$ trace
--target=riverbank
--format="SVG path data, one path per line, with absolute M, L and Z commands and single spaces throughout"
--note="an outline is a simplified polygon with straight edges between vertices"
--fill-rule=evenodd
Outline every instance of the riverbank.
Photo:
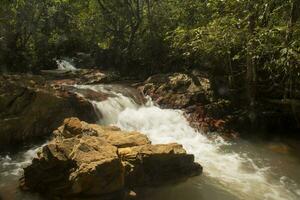
M 133 77 L 122 76 L 116 72 L 84 69 L 70 71 L 66 70 L 58 70 L 42 71 L 40 75 L 29 75 L 25 74 L 13 75 L 2 75 L 0 81 L 2 94 L 0 99 L 1 105 L 0 109 L 1 113 L 0 117 L 3 128 L 0 135 L 7 137 L 1 140 L 2 146 L 11 141 L 16 143 L 27 141 L 26 137 L 29 136 L 30 140 L 36 140 L 29 135 L 37 135 L 34 137 L 46 136 L 54 130 L 64 118 L 73 116 L 78 117 L 89 122 L 95 122 L 96 117 L 91 110 L 93 109 L 88 100 L 100 99 L 104 100 L 109 97 L 104 94 L 97 93 L 89 89 L 81 89 L 81 91 L 71 86 L 78 84 L 84 85 L 99 84 L 112 84 L 127 85 L 137 89 L 141 94 L 135 94 L 141 103 L 144 102 L 142 95 L 150 96 L 160 107 L 165 108 L 179 109 L 183 110 L 191 126 L 204 132 L 217 132 L 223 135 L 224 138 L 235 138 L 242 134 L 244 138 L 256 131 L 259 136 L 267 138 L 272 136 L 281 137 L 282 133 L 291 138 L 299 139 L 297 120 L 300 109 L 296 106 L 284 106 L 284 102 L 279 106 L 275 106 L 276 102 L 264 104 L 258 102 L 255 112 L 249 110 L 231 96 L 225 98 L 218 95 L 222 89 L 220 85 L 218 88 L 212 80 L 204 74 L 196 73 L 180 73 L 158 74 L 150 77 L 145 80 L 137 80 Z M 8 138 L 15 130 L 12 129 L 17 122 L 25 132 L 13 138 Z M 54 117 L 50 120 L 52 113 L 48 116 L 47 110 L 61 110 L 61 105 L 66 109 L 65 113 L 53 115 Z M 37 124 L 40 126 L 33 125 L 34 120 L 21 124 L 26 120 L 19 119 L 31 119 L 27 116 L 35 116 L 40 113 Z M 52 125 L 48 125 L 48 129 L 40 130 L 48 120 L 54 121 Z M 87 98 L 78 97 L 78 92 L 84 93 Z M 42 104 L 43 101 L 49 102 L 42 106 L 37 106 Z M 56 106 L 51 106 L 51 102 Z M 60 100 L 61 96 L 64 100 Z
M 245 106 L 242 99 L 229 91 L 220 84 L 216 84 L 210 77 L 200 73 L 171 73 L 169 74 L 160 74 L 152 76 L 143 82 L 135 85 L 143 94 L 148 95 L 159 105 L 164 108 L 180 109 L 184 110 L 191 125 L 197 129 L 206 132 L 217 132 L 222 133 L 224 137 L 234 138 L 241 134 L 246 135 L 253 132 L 264 133 L 265 136 L 270 135 L 281 136 L 284 132 L 284 136 L 300 139 L 299 131 L 300 107 L 297 102 L 293 103 L 282 100 L 275 100 L 258 99 L 256 103 L 255 109 L 250 108 Z
M 222 106 L 215 108 L 211 105 L 217 105 L 208 79 L 200 78 L 200 84 L 195 82 L 189 75 L 178 73 L 162 75 L 158 78 L 150 78 L 144 82 L 117 77 L 108 84 L 91 84 L 78 85 L 76 81 L 81 81 L 77 77 L 74 82 L 71 76 L 65 79 L 56 76 L 49 79 L 45 87 L 41 84 L 35 84 L 33 92 L 40 92 L 40 90 L 55 91 L 59 100 L 66 99 L 65 103 L 69 103 L 69 96 L 75 95 L 79 102 L 89 105 L 93 110 L 89 112 L 97 117 L 97 123 L 104 125 L 114 124 L 126 131 L 139 131 L 145 134 L 153 144 L 180 143 L 187 152 L 195 156 L 195 161 L 203 165 L 203 175 L 183 183 L 177 183 L 170 186 L 149 188 L 142 188 L 139 193 L 141 199 L 159 199 L 173 196 L 180 200 L 180 192 L 184 188 L 190 188 L 191 195 L 189 200 L 194 198 L 205 199 L 262 199 L 264 195 L 271 196 L 270 199 L 297 199 L 300 177 L 297 171 L 299 160 L 294 151 L 285 141 L 276 141 L 246 140 L 234 134 L 228 134 L 223 118 L 209 118 L 208 111 L 213 107 L 212 111 L 221 115 L 226 109 L 227 102 L 220 101 Z M 1 153 L 1 179 L 6 181 L 1 184 L 0 193 L 16 193 L 20 200 L 29 194 L 24 195 L 17 188 L 18 180 L 22 175 L 22 169 L 30 164 L 38 151 L 34 148 L 21 153 L 17 156 L 13 153 Z M 19 81 L 23 81 L 22 76 L 13 80 L 14 84 L 22 86 Z M 52 135 L 48 128 L 47 135 L 37 137 L 41 139 Z M 22 114 L 31 111 L 31 109 L 20 109 Z M 256 191 L 252 194 L 245 192 L 249 189 Z M 151 96 L 153 100 L 147 99 L 143 94 Z M 173 191 L 173 195 L 168 195 L 167 191 Z M 24 83 L 31 83 L 24 77 Z M 194 122 L 202 126 L 192 126 Z M 32 142 L 31 138 L 26 138 L 27 142 Z M 278 162 L 285 165 L 273 165 Z M 128 86 L 133 85 L 138 91 Z M 211 123 L 211 128 L 204 128 Z M 196 117 L 199 113 L 199 118 L 195 117 L 191 119 L 191 115 Z M 34 87 L 29 84 L 28 90 Z M 204 192 L 205 187 L 210 192 Z M 150 195 L 149 190 L 155 191 Z M 92 77 L 86 80 L 93 81 Z M 24 141 L 17 144 L 23 145 Z M 77 76 L 82 72 L 76 72 Z M 35 109 L 41 109 L 40 105 Z M 253 135 L 259 134 L 253 131 Z M 293 145 L 298 146 L 294 141 Z M 7 90 L 7 95 L 11 91 Z M 59 115 L 53 116 L 59 118 Z

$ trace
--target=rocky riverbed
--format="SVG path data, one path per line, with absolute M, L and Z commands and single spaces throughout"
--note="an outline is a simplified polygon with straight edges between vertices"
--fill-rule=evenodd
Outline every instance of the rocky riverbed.
M 296 178 L 299 174 L 293 170 L 299 166 L 287 160 L 292 170 L 281 169 L 267 170 L 268 161 L 261 162 L 255 152 L 266 150 L 262 147 L 253 147 L 239 138 L 234 130 L 238 114 L 233 112 L 236 108 L 231 101 L 216 96 L 208 77 L 182 73 L 161 74 L 153 76 L 144 81 L 131 80 L 114 74 L 108 75 L 97 70 L 77 70 L 73 72 L 51 71 L 44 71 L 42 75 L 0 75 L 0 82 L 0 145 L 1 150 L 0 159 L 0 178 L 4 180 L 0 184 L 0 197 L 16 199 L 33 198 L 32 193 L 42 194 L 37 199 L 51 198 L 71 199 L 89 199 L 98 198 L 111 199 L 134 198 L 145 199 L 145 193 L 138 188 L 161 185 L 185 180 L 191 176 L 199 175 L 204 167 L 204 175 L 193 178 L 202 188 L 192 186 L 187 182 L 187 188 L 194 188 L 197 194 L 189 196 L 193 199 L 195 195 L 201 199 L 261 199 L 265 194 L 275 197 L 295 199 L 298 195 L 298 183 L 288 177 L 290 170 Z M 276 153 L 294 152 L 284 144 L 273 141 L 271 145 L 267 144 L 267 148 Z M 44 144 L 36 155 L 36 147 L 28 150 L 28 144 L 36 144 L 36 140 Z M 272 157 L 271 163 L 284 158 L 269 152 L 264 152 L 267 158 Z M 244 192 L 248 188 L 255 188 L 256 194 Z M 21 176 L 20 185 L 23 191 L 17 189 L 17 181 Z M 174 197 L 181 200 L 181 196 L 176 189 Z M 20 148 L 28 151 L 15 154 Z M 235 138 L 233 143 L 223 138 Z M 253 152 L 256 156 L 247 155 L 249 150 Z M 206 189 L 215 191 L 206 193 Z M 244 154 L 239 151 L 245 148 Z M 11 194 L 18 194 L 15 198 Z
M 87 84 L 104 83 L 108 81 L 118 80 L 118 78 L 110 78 L 99 71 L 89 70 L 82 70 L 74 72 L 46 71 L 41 75 L 4 75 L 0 77 L 0 87 L 1 93 L 0 97 L 1 107 L 0 123 L 1 127 L 0 136 L 1 149 L 6 151 L 15 150 L 16 145 L 21 146 L 50 138 L 54 138 L 42 148 L 37 157 L 32 160 L 32 164 L 24 169 L 24 175 L 21 180 L 21 188 L 25 191 L 37 192 L 43 194 L 47 193 L 50 198 L 57 196 L 65 198 L 80 196 L 81 197 L 100 196 L 111 199 L 120 198 L 127 195 L 135 187 L 160 184 L 200 174 L 202 170 L 201 166 L 194 162 L 194 156 L 186 153 L 182 146 L 178 144 L 151 145 L 150 140 L 140 132 L 125 132 L 116 127 L 106 127 L 88 123 L 94 123 L 102 118 L 102 114 L 96 110 L 92 102 L 100 102 L 114 97 L 114 93 L 104 93 L 83 87 L 73 87 L 77 84 Z M 127 93 L 141 105 L 145 102 L 142 95 L 132 92 Z M 118 87 L 113 88 L 118 92 Z M 120 91 L 125 90 L 121 86 Z M 63 121 L 63 125 L 57 128 Z
M 224 136 L 235 137 L 237 133 L 230 124 L 235 116 L 232 115 L 234 109 L 232 103 L 229 101 L 215 96 L 209 79 L 204 76 L 196 76 L 192 74 L 180 73 L 172 73 L 170 74 L 160 74 L 149 77 L 146 81 L 137 85 L 139 90 L 144 94 L 150 96 L 156 103 L 164 108 L 180 109 L 185 111 L 186 116 L 193 127 L 204 132 L 218 132 L 223 134 Z

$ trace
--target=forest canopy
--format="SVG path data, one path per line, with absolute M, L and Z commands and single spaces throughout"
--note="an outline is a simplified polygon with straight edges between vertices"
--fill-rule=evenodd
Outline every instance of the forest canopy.
M 300 96 L 300 91 L 296 89 L 300 81 L 300 26 L 299 19 L 300 1 L 294 0 L 144 0 L 1 0 L 0 15 L 0 66 L 2 72 L 37 72 L 43 69 L 51 69 L 56 67 L 55 60 L 67 57 L 75 59 L 78 65 L 85 67 L 102 68 L 112 68 L 129 74 L 134 73 L 151 74 L 178 70 L 189 71 L 193 69 L 206 72 L 211 76 L 220 76 L 229 89 L 233 91 L 238 91 L 246 88 L 249 104 L 263 92 L 265 97 L 269 95 L 278 98 L 287 98 L 292 99 Z

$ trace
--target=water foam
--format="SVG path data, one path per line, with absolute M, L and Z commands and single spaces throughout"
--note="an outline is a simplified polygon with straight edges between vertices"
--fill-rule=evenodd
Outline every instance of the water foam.
M 196 161 L 202 164 L 204 168 L 204 174 L 198 178 L 213 179 L 215 185 L 223 190 L 225 190 L 240 199 L 246 199 L 287 200 L 300 199 L 300 190 L 298 184 L 290 178 L 285 176 L 280 176 L 272 174 L 271 168 L 264 165 L 259 165 L 257 161 L 250 158 L 248 154 L 244 152 L 232 151 L 233 143 L 224 141 L 222 138 L 217 136 L 211 139 L 190 127 L 181 110 L 162 109 L 158 107 L 150 100 L 144 105 L 138 105 L 132 99 L 127 97 L 120 93 L 114 91 L 103 86 L 78 86 L 76 87 L 87 88 L 97 91 L 112 94 L 107 100 L 101 102 L 91 101 L 102 117 L 99 122 L 106 125 L 111 124 L 116 125 L 125 130 L 137 130 L 146 134 L 154 144 L 176 142 L 182 144 L 188 153 L 194 154 Z M 39 148 L 35 147 L 25 152 L 22 152 L 14 156 L 6 156 L 0 157 L 1 165 L 0 176 L 6 180 L 12 179 L 17 180 L 20 176 L 22 172 L 22 168 L 30 164 L 32 159 Z M 7 184 L 7 182 L 0 185 L 0 190 Z
M 162 109 L 154 105 L 150 100 L 147 105 L 139 106 L 130 99 L 119 93 L 118 95 L 101 102 L 93 102 L 96 107 L 103 115 L 102 124 L 114 124 L 125 130 L 136 130 L 145 133 L 154 144 L 161 143 L 167 143 L 176 142 L 182 144 L 188 153 L 194 154 L 196 161 L 202 164 L 204 168 L 204 175 L 215 179 L 219 186 L 223 189 L 233 194 L 240 199 L 266 199 L 275 200 L 280 199 L 284 200 L 291 199 L 299 199 L 299 188 L 296 184 L 295 190 L 288 189 L 280 177 L 274 177 L 270 176 L 269 167 L 258 166 L 254 160 L 248 157 L 246 153 L 242 154 L 230 150 L 231 143 L 225 141 L 220 137 L 216 137 L 212 140 L 207 138 L 207 136 L 193 129 L 184 116 L 181 110 Z M 92 88 L 95 90 L 100 88 Z
M 73 66 L 75 65 L 70 64 L 72 63 L 66 60 L 56 60 L 58 70 L 69 71 L 74 71 L 78 69 Z
M 22 193 L 19 189 L 19 179 L 23 173 L 23 168 L 26 167 L 31 164 L 32 160 L 36 155 L 37 152 L 40 147 L 33 147 L 29 149 L 28 150 L 17 153 L 18 154 L 4 155 L 0 156 L 0 199 L 11 199 L 34 200 L 41 200 L 42 198 L 35 194 L 26 193 Z
M 23 171 L 23 168 L 31 164 L 33 158 L 36 157 L 37 153 L 37 151 L 42 147 L 38 147 L 36 146 L 24 151 L 26 152 L 21 152 L 15 155 L 11 156 L 10 155 L 0 156 L 0 164 L 1 162 L 0 170 L 1 168 L 0 175 L 3 177 L 9 177 L 9 176 L 18 178 L 22 175 Z
M 99 118 L 99 123 L 108 125 L 109 124 L 115 124 L 117 121 L 119 113 L 123 111 L 127 108 L 137 109 L 139 106 L 130 98 L 126 97 L 120 93 L 118 93 L 114 91 L 109 87 L 105 87 L 104 85 L 76 85 L 75 87 L 79 88 L 80 89 L 89 89 L 110 95 L 107 100 L 101 102 L 93 101 L 89 101 L 92 103 Z

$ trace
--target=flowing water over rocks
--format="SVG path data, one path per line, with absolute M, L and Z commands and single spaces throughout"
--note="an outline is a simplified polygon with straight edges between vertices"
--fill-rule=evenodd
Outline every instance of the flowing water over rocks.
M 152 188 L 142 189 L 140 199 L 173 199 L 179 200 L 182 199 L 190 200 L 199 199 L 226 199 L 266 199 L 275 200 L 280 199 L 284 200 L 288 199 L 295 200 L 300 198 L 300 186 L 299 188 L 300 174 L 299 170 L 300 164 L 299 159 L 291 154 L 281 154 L 275 153 L 270 150 L 263 144 L 255 144 L 242 140 L 238 140 L 231 142 L 225 141 L 220 137 L 213 134 L 209 137 L 191 128 L 182 111 L 169 109 L 162 109 L 155 105 L 149 99 L 145 104 L 139 105 L 130 95 L 121 93 L 121 91 L 114 91 L 112 85 L 109 90 L 106 86 L 76 86 L 79 88 L 88 88 L 95 91 L 113 94 L 105 100 L 100 102 L 96 101 L 91 101 L 96 109 L 101 115 L 99 122 L 104 125 L 115 125 L 124 130 L 131 131 L 140 131 L 148 136 L 153 144 L 175 142 L 183 145 L 187 152 L 195 155 L 196 161 L 200 162 L 203 167 L 203 175 L 192 179 L 184 183 L 156 188 Z M 11 189 L 13 184 L 17 184 L 15 180 L 20 176 L 21 168 L 27 164 L 32 158 L 32 148 L 27 152 L 12 156 L 1 156 L 0 194 L 5 200 L 8 192 L 16 189 Z M 19 191 L 16 199 L 24 199 L 21 193 Z

